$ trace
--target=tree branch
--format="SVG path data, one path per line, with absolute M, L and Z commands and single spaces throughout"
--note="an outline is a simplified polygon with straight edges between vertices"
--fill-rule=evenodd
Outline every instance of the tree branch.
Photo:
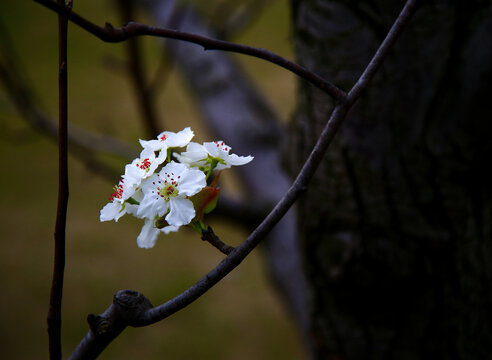
M 234 247 L 228 245 L 221 241 L 218 236 L 214 233 L 213 229 L 212 229 L 209 225 L 207 230 L 202 230 L 202 235 L 201 239 L 208 242 L 224 254 L 229 255 L 234 249 Z
M 135 319 L 139 318 L 145 311 L 152 307 L 150 301 L 142 294 L 132 290 L 121 290 L 116 293 L 113 298 L 113 303 L 101 315 L 89 314 L 87 318 L 90 328 L 90 330 L 78 345 L 74 352 L 70 355 L 69 360 L 86 360 L 95 359 L 109 344 L 113 340 L 128 326 L 132 326 Z
M 59 119 L 58 136 L 59 146 L 58 150 L 59 154 L 58 202 L 54 238 L 54 265 L 49 307 L 47 319 L 49 343 L 49 354 L 51 360 L 60 360 L 62 355 L 61 344 L 61 313 L 65 260 L 65 237 L 67 210 L 69 192 L 68 181 L 68 162 L 67 139 L 68 129 L 67 125 L 68 121 L 67 70 L 67 34 L 68 22 L 66 18 L 59 16 L 58 19 L 59 75 Z M 61 6 L 65 7 L 65 0 L 57 0 Z
M 267 50 L 220 40 L 212 39 L 204 36 L 168 29 L 145 25 L 140 23 L 131 22 L 122 27 L 115 28 L 107 22 L 104 28 L 96 25 L 77 14 L 75 12 L 69 11 L 52 0 L 33 0 L 58 13 L 95 36 L 106 42 L 121 42 L 133 37 L 146 35 L 172 39 L 180 40 L 200 45 L 206 50 L 218 50 L 234 52 L 262 59 L 275 64 L 296 74 L 328 94 L 335 99 L 340 100 L 346 96 L 345 92 L 321 77 L 293 62 Z
M 160 133 L 157 112 L 154 103 L 154 94 L 151 89 L 147 84 L 143 63 L 142 53 L 138 38 L 130 38 L 126 45 L 126 49 L 128 61 L 128 72 L 133 85 L 134 90 L 142 116 L 146 131 L 150 138 L 154 138 Z M 133 0 L 118 0 L 117 5 L 123 21 L 127 22 L 131 20 L 134 14 Z
M 418 0 L 411 0 L 406 2 L 404 7 L 383 41 L 363 73 L 360 77 L 347 96 L 348 101 L 351 105 L 359 98 L 362 92 L 368 85 L 371 80 L 384 61 L 389 51 L 394 45 L 397 39 L 412 16 L 417 6 Z

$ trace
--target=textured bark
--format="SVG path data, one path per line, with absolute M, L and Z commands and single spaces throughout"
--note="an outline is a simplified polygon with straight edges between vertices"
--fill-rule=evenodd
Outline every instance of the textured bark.
M 299 207 L 299 217 L 305 267 L 313 294 L 311 307 L 314 352 L 319 359 L 469 359 L 488 358 L 492 352 L 492 235 L 491 231 L 492 205 L 491 177 L 488 170 L 492 153 L 492 145 L 488 139 L 492 126 L 487 98 L 492 91 L 492 7 L 489 1 L 439 1 L 423 2 L 409 27 L 363 97 L 354 108 Z M 293 18 L 296 49 L 299 63 L 347 89 L 353 85 L 399 12 L 403 3 L 389 0 L 358 1 L 293 0 Z M 329 98 L 313 87 L 301 81 L 299 85 L 298 111 L 291 124 L 292 171 L 296 172 L 312 147 L 333 105 Z

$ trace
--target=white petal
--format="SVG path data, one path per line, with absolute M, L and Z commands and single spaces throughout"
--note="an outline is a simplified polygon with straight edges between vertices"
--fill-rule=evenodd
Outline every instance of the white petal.
M 143 159 L 147 158 L 150 160 L 152 160 L 154 157 L 155 159 L 155 154 L 154 150 L 153 150 L 149 147 L 144 147 L 140 154 L 139 159 Z
M 191 142 L 193 143 L 189 143 L 185 151 L 180 154 L 174 153 L 180 162 L 185 163 L 190 163 L 199 162 L 207 159 L 209 154 L 203 146 L 197 143 Z
M 186 165 L 178 163 L 171 161 L 170 163 L 166 164 L 166 165 L 160 172 L 159 174 L 162 178 L 166 172 L 168 174 L 173 174 L 175 179 L 179 176 L 183 175 L 183 173 L 187 172 L 189 168 Z
M 132 183 L 134 184 L 129 184 L 123 183 L 123 188 L 122 197 L 121 195 L 122 200 L 126 200 L 134 195 L 138 184 Z
M 153 174 L 153 175 L 143 180 L 140 187 L 144 194 L 144 195 L 152 191 L 152 190 L 156 191 L 158 182 L 159 181 L 159 177 L 157 174 Z
M 125 171 L 124 178 L 126 185 L 131 186 L 135 185 L 135 187 L 139 185 L 142 179 L 145 172 L 142 170 L 138 168 L 133 164 L 127 164 L 125 167 Z
M 143 199 L 143 195 L 144 196 L 141 188 L 138 188 L 138 189 L 132 196 L 133 199 L 139 202 Z
M 184 195 L 189 196 L 195 195 L 197 193 L 206 186 L 206 177 L 204 173 L 199 170 L 192 169 L 182 173 L 181 178 L 178 184 L 177 188 L 180 196 Z
M 135 204 L 133 204 L 125 203 L 125 207 L 126 213 L 130 214 L 136 217 L 138 217 L 137 214 L 138 208 L 139 206 Z
M 233 154 L 229 155 L 227 160 L 225 161 L 231 165 L 236 166 L 238 166 L 246 164 L 253 160 L 253 157 L 251 156 L 237 156 L 236 154 Z
M 125 214 L 125 213 L 124 209 L 122 212 L 122 205 L 119 201 L 115 201 L 107 204 L 101 209 L 100 214 L 100 221 L 108 221 L 113 220 L 118 221 L 119 218 Z
M 138 247 L 143 248 L 152 248 L 155 244 L 158 234 L 161 231 L 154 226 L 154 220 L 150 219 L 145 219 L 145 222 L 137 239 L 137 243 Z
M 220 149 L 220 146 L 217 146 L 217 142 L 204 142 L 203 145 L 204 149 L 213 157 L 218 157 L 222 158 L 221 154 L 226 153 Z
M 162 233 L 169 234 L 171 232 L 176 232 L 180 229 L 179 228 L 178 226 L 174 226 L 170 225 L 171 226 L 167 226 L 161 229 L 160 229 Z
M 156 159 L 156 163 L 159 165 L 163 163 L 163 162 L 167 160 L 167 148 L 164 152 L 164 150 L 160 151 Z
M 193 131 L 188 127 L 177 133 L 169 133 L 167 143 L 168 141 L 168 147 L 182 147 L 186 146 L 190 142 L 194 135 Z
M 153 194 L 144 190 L 144 197 L 141 201 L 137 211 L 137 217 L 153 218 L 156 216 L 161 216 L 165 215 L 169 207 L 167 202 L 163 199 L 155 194 Z
M 167 150 L 167 144 L 165 141 L 155 140 L 150 140 L 148 141 L 139 139 L 139 141 L 142 147 L 145 148 L 149 148 L 153 150 L 154 151 L 158 151 L 164 148 Z
M 188 224 L 195 216 L 195 212 L 193 204 L 190 200 L 176 197 L 170 199 L 170 210 L 169 214 L 165 218 L 170 225 L 179 226 Z

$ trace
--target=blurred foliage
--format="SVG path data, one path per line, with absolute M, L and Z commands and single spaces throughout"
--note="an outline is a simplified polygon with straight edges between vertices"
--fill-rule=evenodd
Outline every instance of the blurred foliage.
M 217 264 L 223 255 L 201 240 L 190 230 L 160 237 L 154 250 L 137 249 L 136 238 L 142 224 L 138 219 L 124 218 L 118 223 L 99 223 L 99 210 L 105 204 L 113 186 L 70 155 L 70 193 L 67 230 L 67 260 L 64 294 L 62 340 L 66 357 L 87 331 L 86 315 L 90 313 L 100 313 L 109 305 L 115 292 L 120 289 L 134 289 L 142 292 L 157 305 L 184 290 Z M 52 266 L 53 234 L 57 192 L 57 146 L 49 138 L 32 130 L 17 113 L 4 90 L 0 86 L 0 160 L 2 164 L 0 216 L 0 280 L 4 294 L 0 308 L 0 359 L 35 359 L 48 357 L 46 322 Z M 294 328 L 266 277 L 260 250 L 256 252 L 217 286 L 191 306 L 159 324 L 139 329 L 128 329 L 102 354 L 101 359 L 296 359 L 302 358 L 301 347 Z M 144 131 L 139 120 L 133 92 L 122 68 L 125 45 L 104 43 L 74 26 L 69 26 L 69 121 L 87 130 L 120 138 L 136 146 Z M 32 84 L 43 110 L 55 120 L 57 112 L 57 17 L 50 11 L 31 1 L 2 1 L 0 5 L 0 18 L 15 47 L 19 64 Z M 275 1 L 237 41 L 269 49 L 290 58 L 288 5 L 287 1 Z M 157 102 L 164 128 L 175 131 L 191 125 L 201 141 L 209 139 L 178 75 L 173 73 L 163 86 Z M 291 75 L 268 64 L 244 57 L 240 58 L 284 119 L 288 117 L 293 102 L 294 82 Z M 108 21 L 115 25 L 121 24 L 112 1 L 75 1 L 74 9 L 98 24 Z M 239 244 L 248 233 L 227 221 L 212 224 L 216 233 L 233 245 Z M 146 38 L 142 40 L 149 74 L 153 74 L 161 58 L 159 40 Z M 123 171 L 124 160 L 105 156 L 104 160 L 109 161 Z

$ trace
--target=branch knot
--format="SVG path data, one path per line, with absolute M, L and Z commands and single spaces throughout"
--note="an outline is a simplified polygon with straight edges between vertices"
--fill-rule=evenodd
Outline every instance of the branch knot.
M 88 323 L 91 330 L 96 336 L 103 336 L 109 333 L 112 329 L 112 324 L 110 320 L 102 316 L 95 314 L 89 314 L 87 318 Z

